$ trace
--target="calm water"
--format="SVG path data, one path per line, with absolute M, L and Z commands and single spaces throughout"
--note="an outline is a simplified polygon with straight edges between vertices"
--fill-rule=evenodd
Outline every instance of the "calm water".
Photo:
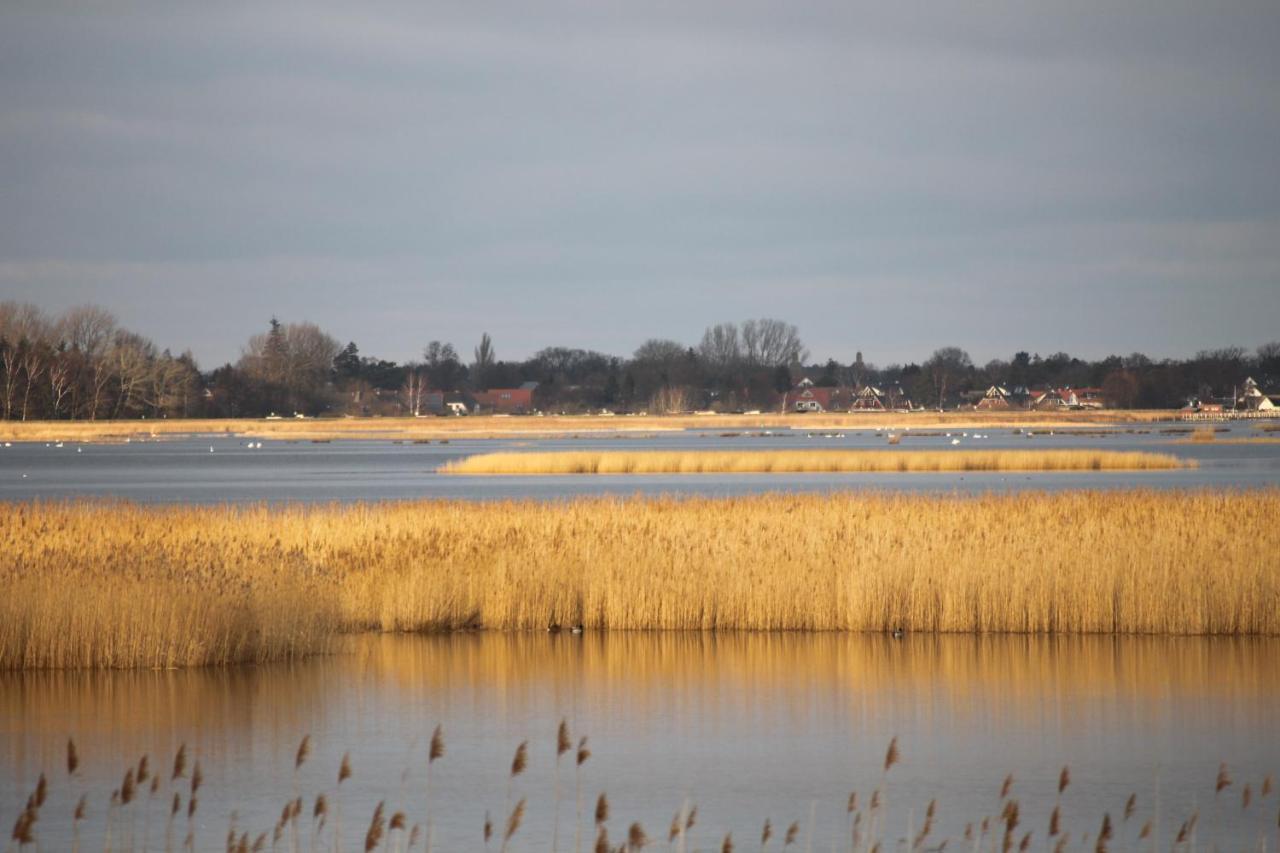
M 942 491 L 996 491 L 1041 488 L 1189 487 L 1244 488 L 1280 485 L 1280 444 L 1210 446 L 1172 443 L 1174 437 L 1158 433 L 1170 425 L 1153 425 L 1146 434 L 1024 436 L 1006 429 L 983 431 L 980 439 L 958 433 L 962 448 L 1103 448 L 1165 452 L 1199 461 L 1197 469 L 1151 472 L 904 474 L 674 475 L 563 477 L 460 477 L 435 474 L 439 465 L 465 455 L 498 451 L 582 449 L 886 448 L 885 438 L 870 431 L 853 431 L 831 438 L 826 432 L 786 431 L 767 437 L 724 437 L 714 432 L 689 432 L 640 437 L 526 440 L 457 440 L 447 444 L 398 444 L 387 441 L 345 441 L 323 444 L 264 441 L 261 449 L 249 449 L 245 439 L 218 437 L 109 445 L 50 445 L 34 443 L 0 447 L 0 500 L 85 496 L 116 497 L 149 502 L 340 501 L 432 497 L 487 499 L 518 497 L 551 498 L 598 494 L 737 494 L 772 490 L 819 491 L 853 488 Z M 912 437 L 907 435 L 898 449 L 950 449 L 951 436 Z M 1251 425 L 1236 425 L 1222 437 L 1256 436 L 1262 434 Z
M 1013 772 L 1023 820 L 1042 850 L 1060 766 L 1069 763 L 1073 780 L 1063 800 L 1064 825 L 1076 837 L 1096 832 L 1104 810 L 1117 820 L 1116 849 L 1127 849 L 1158 806 L 1162 848 L 1193 809 L 1200 810 L 1200 835 L 1227 839 L 1221 849 L 1244 850 L 1264 831 L 1274 846 L 1278 794 L 1258 800 L 1262 778 L 1280 769 L 1280 640 L 910 637 L 898 642 L 881 636 L 628 634 L 593 635 L 498 634 L 354 639 L 345 653 L 296 665 L 212 671 L 0 674 L 0 819 L 7 831 L 42 768 L 53 784 L 39 829 L 44 850 L 69 849 L 69 813 L 81 792 L 90 793 L 90 816 L 83 833 L 101 845 L 108 792 L 119 786 L 125 767 L 147 753 L 167 780 L 150 813 L 152 846 L 162 834 L 172 757 L 185 742 L 206 775 L 196 825 L 200 849 L 220 848 L 232 811 L 251 836 L 270 828 L 295 789 L 293 758 L 302 735 L 312 734 L 314 749 L 295 782 L 308 803 L 322 790 L 341 805 L 343 826 L 354 849 L 378 800 L 423 821 L 426 744 L 435 723 L 443 723 L 448 751 L 432 771 L 438 850 L 477 850 L 486 809 L 500 825 L 509 806 L 507 776 L 515 746 L 530 739 L 530 765 L 510 793 L 530 802 L 513 850 L 549 850 L 552 837 L 554 733 L 561 717 L 590 739 L 593 756 L 584 767 L 583 795 L 610 794 L 614 839 L 634 820 L 660 837 L 686 797 L 699 807 L 692 848 L 711 849 L 731 829 L 740 849 L 755 850 L 765 816 L 780 826 L 815 815 L 813 850 L 844 849 L 845 802 L 851 790 L 864 802 L 878 785 L 886 789 L 885 832 L 892 841 L 919 824 L 930 797 L 940 805 L 934 841 L 950 836 L 956 848 L 965 823 L 998 814 L 1000 781 Z M 573 838 L 573 772 L 564 765 L 561 839 Z M 64 741 L 75 737 L 83 760 L 81 779 L 67 781 Z M 887 742 L 898 735 L 903 760 L 885 776 L 881 769 Z M 350 750 L 355 775 L 333 796 L 341 755 Z M 1215 799 L 1214 780 L 1220 761 L 1227 761 L 1235 784 Z M 1137 793 L 1137 816 L 1127 824 L 1118 819 L 1130 792 Z M 1243 812 L 1240 788 L 1248 781 L 1255 801 Z M 138 807 L 133 830 L 140 846 L 145 811 Z M 311 820 L 304 816 L 303 850 L 309 845 Z
M 691 849 L 715 849 L 729 830 L 742 850 L 757 849 L 761 822 L 769 816 L 780 834 L 793 819 L 803 826 L 800 849 L 847 849 L 846 797 L 856 790 L 864 806 L 878 785 L 888 792 L 880 823 L 890 845 L 920 823 L 930 798 L 940 802 L 933 843 L 949 836 L 955 849 L 966 824 L 999 815 L 999 784 L 1012 771 L 1025 830 L 1043 850 L 1059 768 L 1069 763 L 1074 780 L 1063 801 L 1065 825 L 1077 840 L 1096 833 L 1103 811 L 1117 820 L 1117 850 L 1132 846 L 1142 822 L 1155 818 L 1164 848 L 1191 811 L 1200 810 L 1200 834 L 1226 839 L 1221 849 L 1247 849 L 1267 826 L 1275 850 L 1278 794 L 1259 800 L 1261 780 L 1280 771 L 1280 639 L 1003 638 L 613 633 L 586 637 L 500 634 L 352 639 L 341 653 L 301 664 L 176 672 L 0 674 L 0 824 L 7 833 L 42 769 L 49 773 L 53 790 L 38 828 L 42 850 L 70 849 L 70 813 L 81 792 L 91 794 L 84 837 L 102 846 L 109 793 L 143 753 L 165 772 L 158 800 L 115 818 L 114 838 L 132 830 L 138 850 L 148 821 L 152 850 L 162 842 L 173 752 L 186 742 L 206 775 L 195 825 L 199 849 L 222 849 L 232 813 L 251 837 L 270 828 L 295 789 L 308 797 L 300 848 L 310 850 L 312 798 L 322 790 L 338 805 L 348 850 L 358 848 L 377 801 L 423 823 L 426 742 L 435 723 L 443 723 L 449 750 L 432 777 L 437 851 L 478 850 L 486 810 L 500 829 L 514 799 L 527 796 L 530 808 L 512 850 L 550 850 L 554 809 L 554 732 L 562 716 L 594 751 L 582 778 L 587 807 L 605 789 L 613 805 L 611 837 L 619 842 L 633 820 L 664 840 L 671 817 L 687 799 L 700 809 Z M 1148 487 L 1254 488 L 1280 486 L 1280 445 L 1176 445 L 1154 425 L 1146 434 L 1024 436 L 1004 429 L 960 436 L 962 448 L 1106 448 L 1168 452 L 1199 461 L 1197 469 L 1147 473 L 629 476 L 625 477 L 446 477 L 436 467 L 464 455 L 501 450 L 885 447 L 872 431 L 732 437 L 695 432 L 636 437 L 401 444 L 386 441 L 294 443 L 217 437 L 110 445 L 19 444 L 0 449 L 0 500 L 94 496 L 158 502 L 335 501 L 441 497 L 474 499 L 651 493 L 736 494 L 768 490 L 819 491 L 862 487 L 938 491 Z M 567 760 L 562 770 L 561 850 L 572 849 L 574 776 Z M 531 740 L 530 767 L 508 794 L 507 774 L 516 744 Z M 949 449 L 952 436 L 904 437 L 901 449 Z M 84 762 L 80 779 L 67 780 L 66 737 L 75 737 Z M 904 760 L 886 776 L 881 769 L 887 742 L 899 736 Z M 314 751 L 294 781 L 294 753 L 303 734 L 312 734 Z M 1235 784 L 1215 798 L 1213 781 L 1220 761 L 1228 761 Z M 335 795 L 337 767 L 348 749 L 356 772 Z M 1138 814 L 1127 824 L 1119 819 L 1129 793 L 1138 794 Z M 1255 800 L 1242 812 L 1241 787 L 1248 781 Z M 1235 426 L 1226 436 L 1259 435 L 1252 426 Z

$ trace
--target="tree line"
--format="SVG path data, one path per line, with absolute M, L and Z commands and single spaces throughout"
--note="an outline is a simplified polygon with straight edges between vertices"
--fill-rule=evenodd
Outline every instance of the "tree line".
M 247 340 L 237 361 L 203 372 L 189 351 L 176 355 L 123 326 L 106 308 L 83 305 L 52 316 L 30 304 L 0 301 L 0 416 L 8 420 L 36 420 L 351 414 L 426 414 L 444 395 L 537 383 L 534 406 L 549 413 L 603 410 L 663 413 L 701 409 L 748 411 L 777 407 L 784 393 L 804 378 L 818 386 L 884 387 L 922 407 L 948 407 L 963 403 L 993 384 L 1011 388 L 1099 387 L 1110 404 L 1121 408 L 1175 408 L 1191 397 L 1220 398 L 1231 394 L 1248 375 L 1268 389 L 1280 385 L 1280 342 L 1267 343 L 1251 351 L 1238 346 L 1199 352 L 1193 358 L 1153 360 L 1140 353 L 1089 361 L 1058 352 L 1044 357 L 1026 352 L 976 365 L 964 349 L 941 347 L 919 363 L 876 365 L 865 360 L 813 362 L 796 325 L 768 318 L 710 325 L 696 345 L 665 338 L 648 339 L 627 358 L 591 350 L 552 346 L 520 360 L 501 360 L 494 341 L 485 333 L 467 359 L 449 341 L 429 340 L 419 360 L 401 363 L 363 355 L 355 342 L 344 343 L 312 323 L 271 321 Z

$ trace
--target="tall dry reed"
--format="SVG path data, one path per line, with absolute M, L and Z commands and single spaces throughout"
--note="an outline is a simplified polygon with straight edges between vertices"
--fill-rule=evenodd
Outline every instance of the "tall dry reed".
M 1155 470 L 1191 467 L 1196 463 L 1166 454 L 1077 449 L 1073 450 L 958 450 L 936 451 L 837 450 L 729 451 L 583 451 L 480 454 L 444 464 L 440 470 L 444 474 L 474 475 L 661 474 L 736 473 L 886 473 L 1011 471 L 1016 472 L 1125 470 Z
M 588 629 L 693 629 L 1220 634 L 1280 634 L 1280 558 L 1265 535 L 1280 515 L 1280 490 L 1236 493 L 1124 491 L 958 496 L 872 494 L 772 495 L 723 499 L 588 499 L 565 503 L 428 501 L 370 505 L 266 507 L 146 507 L 114 503 L 9 504 L 0 516 L 0 668 L 184 666 L 286 658 L 321 651 L 338 632 L 449 630 L 482 627 L 509 631 L 581 624 Z

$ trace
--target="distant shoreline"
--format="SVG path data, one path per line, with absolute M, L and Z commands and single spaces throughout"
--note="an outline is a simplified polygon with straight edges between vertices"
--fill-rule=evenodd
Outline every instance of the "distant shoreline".
M 561 437 L 664 432 L 705 429 L 731 430 L 766 429 L 841 429 L 908 430 L 937 427 L 962 429 L 995 427 L 1039 429 L 1146 424 L 1178 419 L 1177 410 L 1104 410 L 1071 412 L 871 412 L 784 414 L 775 413 L 747 414 L 480 416 L 411 418 L 198 419 L 103 421 L 0 421 L 0 441 L 74 441 L 85 442 L 209 435 L 230 435 L 250 438 L 300 440 L 416 440 Z

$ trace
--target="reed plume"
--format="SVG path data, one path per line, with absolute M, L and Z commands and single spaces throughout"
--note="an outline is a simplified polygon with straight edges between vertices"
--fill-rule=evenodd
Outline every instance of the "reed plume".
M 772 836 L 772 826 L 770 820 L 766 817 L 761 833 L 761 846 L 762 850 L 766 847 Z
M 1058 783 L 1058 794 L 1061 795 L 1069 785 L 1071 780 L 1069 767 L 1064 765 L 1060 771 Z
M 648 842 L 648 838 L 640 823 L 633 821 L 628 830 L 628 839 L 627 841 L 628 849 L 632 851 L 640 851 Z
M 501 849 L 505 851 L 511 839 L 520 828 L 524 816 L 525 808 L 525 799 L 521 798 L 517 803 L 507 820 L 502 847 Z
M 1250 806 L 1252 794 L 1250 785 L 1247 782 L 1242 789 L 1242 809 L 1246 809 Z
M 596 840 L 594 847 L 594 853 L 610 853 L 610 848 L 607 831 L 605 827 L 601 826 L 598 828 Z
M 789 847 L 797 840 L 799 828 L 799 824 L 798 821 L 794 821 L 789 826 L 784 837 L 784 847 Z
M 76 746 L 74 740 L 69 738 L 67 742 L 67 749 L 66 760 L 67 772 L 69 776 L 74 776 L 78 769 L 80 763 Z
M 1123 814 L 1123 819 L 1126 823 L 1132 816 L 1136 808 L 1136 793 L 1131 793 L 1126 801 Z
M 725 836 L 721 845 L 721 853 L 733 853 L 734 847 L 732 839 L 732 834 L 728 832 Z
M 444 756 L 445 752 L 445 744 L 441 724 L 437 724 L 433 731 L 429 746 L 428 764 L 430 764 Z
M 575 853 L 581 853 L 582 816 L 583 810 L 582 787 L 582 767 L 591 756 L 587 736 L 581 736 L 578 741 L 575 759 L 575 802 L 576 806 L 575 823 L 575 834 L 574 849 Z
M 1001 787 L 999 796 L 1001 800 L 1007 799 L 1011 791 L 1014 780 L 1013 774 L 1009 773 L 1005 778 Z
M 554 806 L 552 853 L 558 853 L 559 830 L 561 797 L 559 776 L 560 760 L 563 755 L 573 749 L 566 720 L 562 718 L 558 726 L 556 736 L 556 757 L 553 770 Z
M 1220 764 L 1215 783 L 1215 794 L 1220 794 L 1223 790 L 1231 785 L 1232 781 L 1225 762 Z
M 381 841 L 385 826 L 384 809 L 385 801 L 380 801 L 376 807 L 366 834 L 364 848 L 365 853 L 371 853 L 377 848 Z
M 517 748 L 512 761 L 510 773 L 510 777 L 514 778 L 523 773 L 527 766 L 527 741 L 522 741 Z
M 174 781 L 185 776 L 186 760 L 186 747 L 184 742 L 179 747 L 174 759 L 171 781 Z
M 598 797 L 594 813 L 594 821 L 598 828 L 609 820 L 609 802 L 606 793 L 602 792 Z
M 445 753 L 445 743 L 443 735 L 442 724 L 437 723 L 433 731 L 429 742 L 425 784 L 425 798 L 424 809 L 427 817 L 426 844 L 427 853 L 431 853 L 434 839 L 434 813 L 431 807 L 431 784 L 432 768 L 435 762 L 443 757 Z
M 295 772 L 299 771 L 307 759 L 310 753 L 311 736 L 307 734 L 302 739 L 296 752 L 294 768 Z
M 898 748 L 898 739 L 895 735 L 891 740 L 887 750 L 884 762 L 884 772 L 888 772 L 900 759 L 900 754 Z

